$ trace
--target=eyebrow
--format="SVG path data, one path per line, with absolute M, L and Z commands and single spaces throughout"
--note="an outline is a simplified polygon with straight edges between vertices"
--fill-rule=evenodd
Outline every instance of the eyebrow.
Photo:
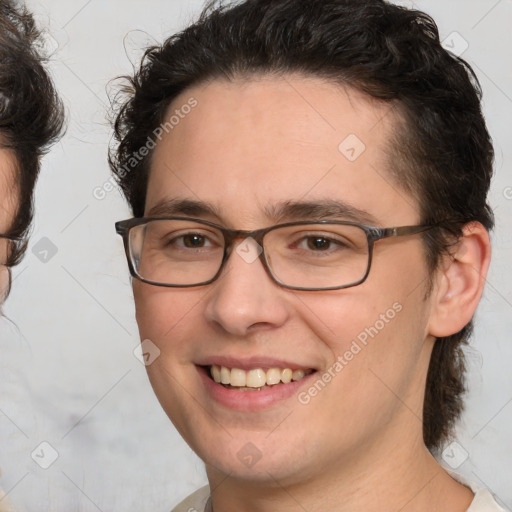
M 378 220 L 371 214 L 365 210 L 357 208 L 343 201 L 331 199 L 321 199 L 314 201 L 294 201 L 290 200 L 265 206 L 263 210 L 264 215 L 272 221 L 278 223 L 299 220 L 320 220 L 327 219 L 340 220 L 340 219 L 357 222 L 362 222 L 367 224 L 378 225 Z M 189 216 L 198 218 L 211 217 L 222 220 L 221 207 L 209 202 L 186 198 L 168 198 L 160 201 L 147 212 L 147 217 L 161 217 L 179 215 Z

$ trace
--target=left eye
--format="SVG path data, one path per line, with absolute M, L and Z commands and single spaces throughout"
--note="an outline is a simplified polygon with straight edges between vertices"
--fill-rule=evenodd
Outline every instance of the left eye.
M 330 249 L 333 242 L 329 239 L 325 237 L 315 236 L 305 238 L 308 249 L 324 251 Z
M 320 234 L 314 234 L 305 236 L 297 241 L 294 245 L 299 249 L 305 250 L 309 252 L 314 252 L 318 253 L 325 252 L 330 252 L 349 247 L 341 240 Z
M 188 248 L 194 248 L 203 247 L 208 244 L 208 240 L 205 236 L 197 234 L 188 234 L 177 237 L 182 240 L 184 246 Z

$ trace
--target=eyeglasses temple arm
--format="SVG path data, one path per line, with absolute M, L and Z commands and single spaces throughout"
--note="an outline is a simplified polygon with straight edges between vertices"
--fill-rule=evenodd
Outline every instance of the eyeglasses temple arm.
M 404 236 L 422 233 L 427 231 L 437 226 L 434 225 L 418 225 L 414 226 L 406 226 L 386 228 L 376 228 L 374 232 L 372 232 L 372 238 L 375 240 L 391 237 Z

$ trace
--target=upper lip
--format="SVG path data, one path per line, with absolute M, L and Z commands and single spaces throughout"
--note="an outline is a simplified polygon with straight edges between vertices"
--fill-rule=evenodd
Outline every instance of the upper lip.
M 274 358 L 260 356 L 256 356 L 245 358 L 239 358 L 228 356 L 212 356 L 210 357 L 206 357 L 195 363 L 199 366 L 210 366 L 214 365 L 221 366 L 232 369 L 235 368 L 247 371 L 252 369 L 261 368 L 289 368 L 293 370 L 297 369 L 308 370 L 310 369 L 315 370 L 311 365 Z

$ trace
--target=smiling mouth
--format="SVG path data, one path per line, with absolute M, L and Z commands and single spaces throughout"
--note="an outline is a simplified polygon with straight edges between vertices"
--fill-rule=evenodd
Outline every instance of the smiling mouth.
M 287 384 L 291 382 L 300 380 L 314 371 L 313 369 L 297 369 L 293 370 L 289 368 L 270 368 L 266 369 L 260 368 L 255 368 L 248 371 L 237 368 L 228 368 L 224 366 L 212 365 L 207 368 L 212 379 L 226 388 L 241 391 L 260 391 L 278 385 Z

